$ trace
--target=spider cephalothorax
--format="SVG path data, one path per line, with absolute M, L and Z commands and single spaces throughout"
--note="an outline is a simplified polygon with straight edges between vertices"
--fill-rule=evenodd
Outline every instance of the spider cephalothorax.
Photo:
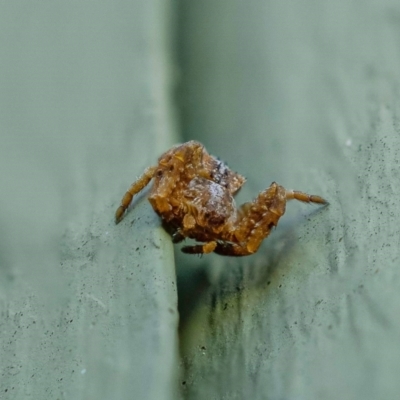
M 150 191 L 149 200 L 154 210 L 162 219 L 166 227 L 171 234 L 174 242 L 178 242 L 188 237 L 204 244 L 183 247 L 182 252 L 196 254 L 215 252 L 222 255 L 241 256 L 252 254 L 257 251 L 262 241 L 278 223 L 280 217 L 284 214 L 287 200 L 295 199 L 300 201 L 324 204 L 328 203 L 322 197 L 286 189 L 274 182 L 252 201 L 237 207 L 233 197 L 245 182 L 244 177 L 228 168 L 225 164 L 207 152 L 203 145 L 194 140 L 171 148 L 160 157 L 156 166 L 149 167 L 131 186 L 125 194 L 115 215 L 116 223 L 120 222 L 134 195 L 141 191 L 153 179 L 153 185 Z

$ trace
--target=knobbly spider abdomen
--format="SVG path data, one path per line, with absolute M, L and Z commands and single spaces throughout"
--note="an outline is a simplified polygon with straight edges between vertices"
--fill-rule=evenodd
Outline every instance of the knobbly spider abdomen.
M 244 177 L 228 168 L 225 164 L 207 152 L 202 144 L 194 140 L 172 148 L 160 157 L 157 165 L 146 169 L 143 175 L 132 184 L 123 198 L 116 212 L 116 223 L 120 222 L 134 195 L 139 192 L 153 179 L 153 185 L 149 196 L 149 200 L 154 210 L 162 219 L 167 229 L 172 235 L 174 243 L 189 237 L 204 244 L 183 247 L 181 251 L 193 254 L 214 252 L 222 255 L 241 256 L 252 254 L 257 251 L 262 241 L 278 223 L 285 210 L 287 201 L 293 199 L 305 202 L 328 204 L 321 196 L 309 195 L 303 192 L 287 190 L 274 182 L 253 200 L 237 208 L 233 197 L 245 182 Z

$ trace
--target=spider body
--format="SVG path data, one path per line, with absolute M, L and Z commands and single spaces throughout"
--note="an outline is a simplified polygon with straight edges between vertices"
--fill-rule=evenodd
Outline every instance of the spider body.
M 121 221 L 134 196 L 154 179 L 148 198 L 154 210 L 162 219 L 174 242 L 178 242 L 188 237 L 205 244 L 182 247 L 183 253 L 198 254 L 214 252 L 221 255 L 242 256 L 255 253 L 262 241 L 278 223 L 280 217 L 284 214 L 287 200 L 296 199 L 301 201 L 323 204 L 328 203 L 321 197 L 296 191 L 289 191 L 274 182 L 251 202 L 243 204 L 239 209 L 235 203 L 234 196 L 245 182 L 245 178 L 227 167 L 224 163 L 208 153 L 200 142 L 190 141 L 181 145 L 175 146 L 163 154 L 158 160 L 158 165 L 147 168 L 143 174 L 130 187 L 123 198 L 115 216 L 117 224 Z

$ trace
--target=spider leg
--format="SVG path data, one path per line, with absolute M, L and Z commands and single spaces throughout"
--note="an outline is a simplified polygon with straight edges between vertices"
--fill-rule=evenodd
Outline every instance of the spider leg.
M 115 223 L 118 224 L 123 218 L 125 212 L 131 203 L 134 195 L 140 192 L 146 186 L 147 186 L 150 181 L 153 177 L 157 167 L 153 166 L 154 167 L 148 167 L 140 177 L 134 182 L 132 184 L 127 191 L 123 197 L 120 205 L 117 210 L 115 214 Z
M 218 243 L 214 251 L 217 254 L 227 256 L 245 256 L 250 254 L 246 248 L 238 244 L 234 243 Z
M 286 200 L 290 200 L 294 199 L 303 202 L 309 203 L 326 204 L 330 204 L 325 199 L 319 196 L 315 195 L 310 195 L 306 193 L 300 191 L 286 190 Z
M 270 187 L 261 192 L 253 202 L 245 203 L 238 211 L 238 217 L 235 228 L 227 237 L 227 241 L 232 243 L 219 244 L 214 251 L 219 254 L 239 256 L 252 254 L 257 251 L 261 243 L 270 233 L 273 227 L 277 226 L 279 219 L 285 212 L 287 200 L 294 199 L 305 202 L 311 203 L 327 204 L 327 201 L 321 197 L 297 191 L 290 191 L 274 182 L 270 186 Z
M 205 254 L 213 252 L 214 250 L 217 246 L 217 242 L 213 241 L 211 241 L 201 245 L 185 246 L 181 248 L 182 253 L 193 254 Z
M 185 236 L 178 230 L 171 235 L 172 239 L 172 241 L 174 244 L 182 242 L 185 238 Z

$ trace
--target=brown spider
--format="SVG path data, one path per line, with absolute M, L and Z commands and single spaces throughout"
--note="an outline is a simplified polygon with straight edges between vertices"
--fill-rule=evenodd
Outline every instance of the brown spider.
M 284 214 L 287 200 L 295 199 L 304 202 L 311 203 L 327 204 L 326 200 L 319 196 L 288 190 L 274 182 L 251 202 L 245 203 L 237 208 L 233 197 L 245 182 L 245 178 L 227 167 L 224 163 L 208 153 L 201 143 L 194 141 L 175 146 L 163 154 L 158 160 L 158 165 L 147 168 L 141 177 L 132 184 L 122 199 L 121 204 L 114 215 L 116 223 L 120 222 L 134 195 L 141 191 L 154 178 L 154 182 L 149 195 L 149 200 L 154 210 L 162 219 L 165 227 L 172 236 L 173 243 L 177 243 L 188 237 L 204 243 L 199 245 L 185 246 L 181 249 L 184 253 L 197 254 L 214 252 L 221 255 L 243 256 L 255 253 L 263 240 L 277 224 L 280 218 Z

